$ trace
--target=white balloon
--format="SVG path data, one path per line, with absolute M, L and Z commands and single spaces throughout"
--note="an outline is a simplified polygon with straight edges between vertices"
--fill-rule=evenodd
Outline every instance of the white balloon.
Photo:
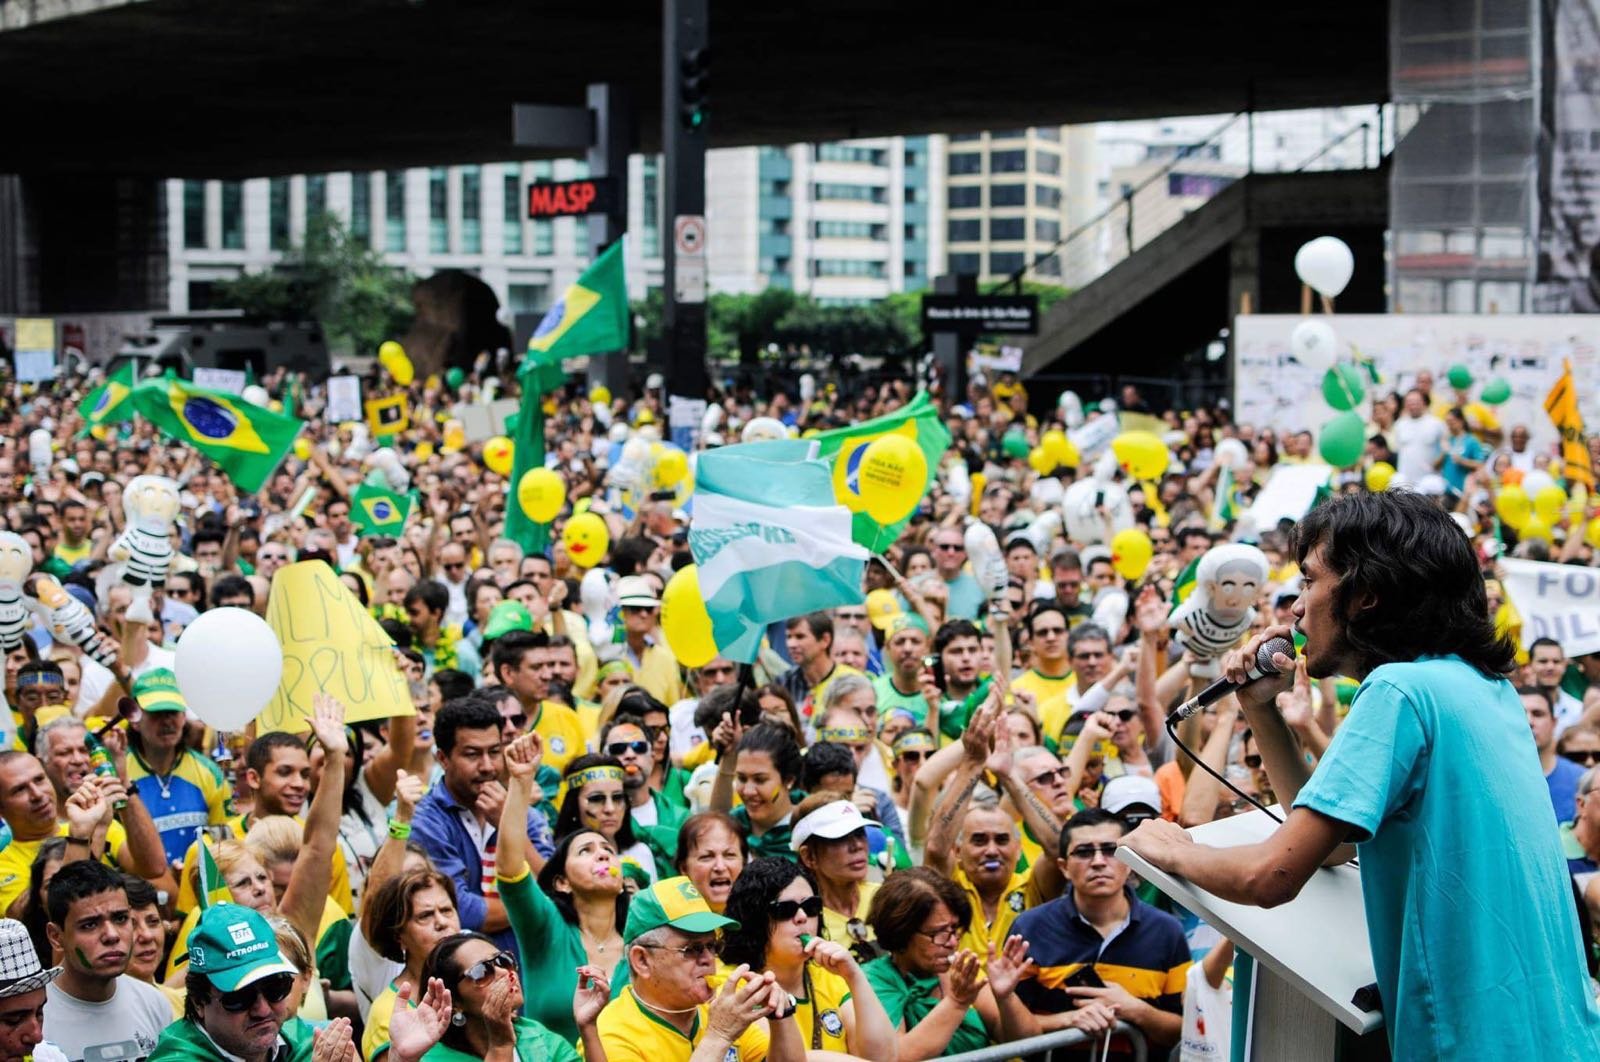
M 1220 466 L 1234 468 L 1240 468 L 1249 461 L 1249 453 L 1244 443 L 1239 438 L 1227 437 L 1217 442 L 1214 451 L 1214 460 Z
M 1080 546 L 1106 542 L 1110 536 L 1133 525 L 1133 513 L 1126 489 L 1119 484 L 1091 479 L 1075 481 L 1066 491 L 1061 506 L 1068 537 L 1073 544 Z M 1097 502 L 1108 509 L 1111 516 L 1111 525 L 1108 536 L 1105 522 L 1097 512 Z
M 49 431 L 43 428 L 39 428 L 30 433 L 28 448 L 30 463 L 35 472 L 42 472 L 47 471 L 51 463 L 52 455 L 52 437 Z
M 257 384 L 253 384 L 245 387 L 241 393 L 241 397 L 244 401 L 257 406 L 267 406 L 269 401 L 269 395 L 265 388 Z
M 1073 390 L 1064 390 L 1058 398 L 1058 407 L 1062 412 L 1068 429 L 1074 429 L 1082 425 L 1084 421 L 1084 408 L 1080 397 Z
M 1295 269 L 1301 280 L 1325 297 L 1334 298 L 1345 289 L 1353 273 L 1353 254 L 1345 242 L 1335 237 L 1325 236 L 1310 240 L 1298 250 L 1295 257 Z
M 1555 481 L 1549 473 L 1543 470 L 1536 469 L 1524 475 L 1521 486 L 1529 499 L 1533 499 L 1543 490 L 1548 487 L 1555 486 Z
M 1290 338 L 1290 348 L 1298 362 L 1320 374 L 1332 367 L 1336 359 L 1338 348 L 1337 336 L 1331 326 L 1321 319 L 1307 319 L 1295 327 Z
M 185 629 L 176 646 L 174 670 L 177 684 L 191 711 L 208 725 L 222 732 L 239 732 L 256 717 L 278 691 L 282 678 L 283 660 L 280 642 L 266 622 L 250 610 L 234 607 L 209 609 Z
M 755 417 L 743 426 L 740 442 L 745 443 L 763 441 L 780 440 L 788 437 L 788 431 L 781 421 L 771 417 Z

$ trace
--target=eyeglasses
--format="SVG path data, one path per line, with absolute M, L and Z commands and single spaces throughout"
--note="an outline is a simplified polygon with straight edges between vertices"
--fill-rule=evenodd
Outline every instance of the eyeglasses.
M 835 619 L 842 621 L 853 621 L 858 622 L 867 620 L 867 616 L 865 612 L 835 612 Z
M 639 946 L 657 950 L 663 950 L 676 952 L 693 961 L 697 961 L 702 958 L 716 958 L 719 946 L 715 939 L 708 941 L 702 941 L 682 946 L 643 944 Z
M 964 545 L 958 544 L 947 544 L 939 544 L 934 547 L 939 551 L 944 552 L 964 552 Z
M 1120 721 L 1124 723 L 1132 721 L 1137 716 L 1137 711 L 1130 709 L 1122 709 L 1112 714 Z
M 241 1013 L 250 1009 L 255 1003 L 258 996 L 264 998 L 269 1005 L 275 1005 L 287 998 L 293 988 L 295 977 L 289 974 L 277 974 L 260 980 L 236 991 L 219 994 L 219 1002 L 224 1010 L 230 1013 Z
M 959 939 L 964 927 L 961 923 L 954 922 L 931 930 L 916 930 L 917 935 L 923 936 L 936 943 L 942 939 L 955 940 Z
M 908 763 L 915 764 L 920 764 L 924 757 L 924 752 L 917 750 L 906 751 L 899 754 L 901 759 Z
M 803 912 L 809 918 L 816 918 L 821 915 L 823 908 L 823 900 L 818 896 L 813 895 L 803 900 L 774 900 L 769 903 L 769 912 L 775 921 L 791 921 L 797 913 Z
M 1067 627 L 1053 627 L 1040 629 L 1036 628 L 1032 631 L 1034 638 L 1057 638 L 1065 636 L 1067 632 Z
M 1028 780 L 1030 785 L 1039 786 L 1048 786 L 1053 785 L 1059 780 L 1065 780 L 1067 773 L 1065 766 L 1047 770 Z
M 736 673 L 736 666 L 730 665 L 705 666 L 700 669 L 700 673 L 705 676 L 732 675 Z
M 596 793 L 587 795 L 583 798 L 586 805 L 598 806 L 615 804 L 621 806 L 626 805 L 626 796 L 621 793 Z
M 460 570 L 466 568 L 466 563 L 464 562 L 444 562 L 442 566 L 447 570 Z
M 492 976 L 496 968 L 510 971 L 514 973 L 518 971 L 517 958 L 509 952 L 501 951 L 490 958 L 476 963 L 462 971 L 461 976 L 462 980 L 478 983 Z
M 519 730 L 525 727 L 527 723 L 527 714 L 519 712 L 511 715 L 502 717 L 503 721 L 508 724 Z
M 1244 755 L 1243 760 L 1246 766 L 1252 769 L 1260 769 L 1262 762 L 1262 757 L 1258 754 Z M 1600 756 L 1600 752 L 1594 755 Z
M 1071 848 L 1068 853 L 1069 857 L 1085 861 L 1091 860 L 1097 855 L 1107 858 L 1113 857 L 1119 845 L 1114 842 L 1101 842 L 1079 845 Z
M 627 742 L 611 742 L 606 747 L 607 753 L 612 756 L 619 757 L 630 751 L 636 755 L 646 755 L 650 750 L 649 742 L 642 740 L 636 740 Z
M 1562 758 L 1574 763 L 1585 766 L 1592 766 L 1600 763 L 1600 750 L 1573 750 L 1561 753 Z

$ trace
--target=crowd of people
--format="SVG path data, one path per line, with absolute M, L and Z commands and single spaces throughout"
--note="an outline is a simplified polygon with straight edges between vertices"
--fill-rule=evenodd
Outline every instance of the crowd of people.
M 662 589 L 691 556 L 686 499 L 669 491 L 622 498 L 608 474 L 627 439 L 659 440 L 669 412 L 659 387 L 628 398 L 569 386 L 546 399 L 547 462 L 569 489 L 544 548 L 523 548 L 504 528 L 517 492 L 485 464 L 481 442 L 451 443 L 443 426 L 482 381 L 473 373 L 456 389 L 431 376 L 410 386 L 410 426 L 381 440 L 321 417 L 327 394 L 312 380 L 295 387 L 310 446 L 253 495 L 142 421 L 84 432 L 81 380 L 15 393 L 0 409 L 0 517 L 32 547 L 32 562 L 90 610 L 116 655 L 110 667 L 39 625 L 6 658 L 3 687 L 16 738 L 0 762 L 0 1060 L 452 1061 L 460 1058 L 782 1062 L 833 1055 L 914 1062 L 1060 1030 L 1082 1030 L 1101 1058 L 1127 1055 L 1132 1037 L 1185 1058 L 1228 1057 L 1234 945 L 1135 876 L 1114 856 L 1125 834 L 1151 819 L 1192 827 L 1274 802 L 1275 774 L 1231 695 L 1167 733 L 1166 716 L 1217 672 L 1172 621 L 1207 553 L 1234 541 L 1258 546 L 1268 565 L 1233 642 L 1296 619 L 1303 578 L 1290 523 L 1259 528 L 1241 516 L 1278 464 L 1317 461 L 1309 437 L 1231 422 L 1226 408 L 1156 410 L 1131 387 L 1087 419 L 1132 411 L 1164 421 L 1169 467 L 1127 491 L 1132 521 L 1153 547 L 1145 571 L 1126 574 L 1103 534 L 1078 539 L 1057 514 L 1064 488 L 1093 474 L 1089 457 L 1042 468 L 1027 460 L 1045 434 L 1077 418 L 1074 403 L 1040 405 L 1010 376 L 936 399 L 952 440 L 909 524 L 866 568 L 861 601 L 773 623 L 754 666 L 721 657 L 683 669 L 660 631 Z M 215 733 L 188 704 L 173 674 L 173 647 L 204 610 L 235 605 L 265 614 L 276 573 L 298 562 L 326 563 L 392 639 L 414 713 L 346 725 L 347 706 L 320 696 L 304 733 Z M 1525 426 L 1473 424 L 1424 372 L 1407 392 L 1374 399 L 1365 465 L 1384 462 L 1449 511 L 1479 551 L 1491 611 L 1507 606 L 1494 569 L 1501 554 L 1592 564 L 1583 516 L 1525 543 L 1493 518 L 1500 477 L 1549 465 Z M 1543 902 L 1577 905 L 1587 941 L 1600 908 L 1600 655 L 1573 658 L 1544 638 L 1519 653 L 1517 683 L 1552 805 L 1522 809 L 1525 830 L 1560 832 L 1573 889 Z M 771 417 L 799 436 L 904 408 L 914 385 L 838 382 L 805 401 L 730 387 L 694 447 L 731 444 L 755 418 Z M 172 571 L 144 610 L 112 575 L 123 488 L 136 475 L 169 476 L 182 488 Z M 1336 740 L 1357 684 L 1308 678 L 1276 701 L 1306 772 Z M 360 534 L 351 498 L 372 475 L 393 484 L 396 468 L 418 502 L 398 535 Z M 595 568 L 575 564 L 559 532 L 579 510 L 606 520 L 611 547 Z M 999 542 L 1005 573 L 978 570 L 966 532 L 981 522 Z M 1367 490 L 1360 466 L 1333 474 L 1333 494 Z M 44 464 L 20 442 L 42 426 L 56 442 Z

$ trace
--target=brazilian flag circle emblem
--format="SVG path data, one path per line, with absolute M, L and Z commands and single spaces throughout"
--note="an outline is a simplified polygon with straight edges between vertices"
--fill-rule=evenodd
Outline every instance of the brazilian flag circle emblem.
M 538 339 L 556 330 L 561 323 L 565 315 L 565 297 L 556 302 L 541 320 L 532 338 Z
M 109 387 L 103 389 L 93 406 L 90 415 L 95 416 L 104 413 L 111 403 L 112 397 Z
M 202 396 L 187 396 L 184 401 L 182 413 L 184 420 L 201 436 L 208 439 L 222 441 L 232 436 L 238 424 L 238 417 L 233 411 L 210 399 Z
M 387 500 L 380 499 L 373 502 L 370 510 L 374 519 L 380 522 L 387 522 L 393 519 L 396 515 L 392 504 Z

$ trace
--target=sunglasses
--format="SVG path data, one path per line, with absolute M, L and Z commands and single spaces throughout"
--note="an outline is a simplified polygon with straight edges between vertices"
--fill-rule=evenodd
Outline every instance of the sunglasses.
M 775 921 L 788 921 L 793 919 L 797 913 L 803 912 L 808 918 L 816 918 L 821 915 L 823 908 L 822 898 L 814 895 L 803 900 L 774 900 L 769 903 L 769 911 Z
M 842 621 L 864 621 L 868 618 L 865 613 L 852 613 L 836 612 L 835 619 Z
M 479 983 L 492 976 L 496 968 L 510 971 L 514 973 L 518 971 L 518 963 L 516 957 L 509 952 L 501 951 L 490 958 L 476 963 L 462 971 L 461 980 Z
M 1252 769 L 1260 769 L 1262 762 L 1262 757 L 1258 754 L 1252 754 L 1243 756 L 1243 760 L 1246 766 Z M 1599 752 L 1594 755 L 1600 755 Z
M 1029 780 L 1029 784 L 1036 786 L 1047 786 L 1055 784 L 1059 780 L 1065 780 L 1067 772 L 1065 767 L 1059 767 L 1042 772 Z
M 1113 857 L 1119 845 L 1114 842 L 1102 842 L 1078 845 L 1069 850 L 1068 855 L 1072 858 L 1086 861 L 1092 859 L 1097 855 L 1109 858 Z
M 650 744 L 642 739 L 628 742 L 611 742 L 606 747 L 607 753 L 614 757 L 619 757 L 630 751 L 636 755 L 646 755 L 650 750 Z
M 682 946 L 677 946 L 642 944 L 641 946 L 655 950 L 664 950 L 676 952 L 693 961 L 697 961 L 702 958 L 717 958 L 719 945 L 716 940 L 698 942 Z
M 519 712 L 508 716 L 503 716 L 503 721 L 509 723 L 516 729 L 520 731 L 526 726 L 528 719 L 527 714 Z
M 1122 709 L 1112 714 L 1119 720 L 1124 723 L 1132 721 L 1137 716 L 1137 711 L 1130 709 Z
M 964 551 L 964 546 L 959 544 L 939 544 L 935 547 L 938 551 L 945 552 L 960 552 Z
M 465 562 L 445 562 L 442 566 L 447 570 L 460 570 L 465 568 L 466 566 Z
M 1600 750 L 1575 750 L 1561 753 L 1563 758 L 1574 763 L 1585 766 L 1592 766 L 1600 763 Z
M 289 974 L 277 974 L 260 980 L 250 985 L 232 992 L 222 993 L 219 997 L 219 1001 L 224 1010 L 230 1013 L 241 1013 L 251 1009 L 259 995 L 270 1005 L 275 1005 L 285 1000 L 292 990 L 295 978 Z
M 656 612 L 656 606 L 648 606 L 626 605 L 622 607 L 622 612 L 630 614 L 647 614 Z
M 904 751 L 898 755 L 907 763 L 920 764 L 924 758 L 924 754 L 921 750 Z

